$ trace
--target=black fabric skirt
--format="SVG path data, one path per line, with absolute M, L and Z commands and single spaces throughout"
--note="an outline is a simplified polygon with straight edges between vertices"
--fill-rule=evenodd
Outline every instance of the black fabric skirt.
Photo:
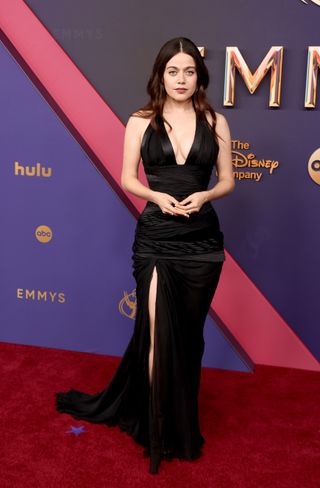
M 119 425 L 120 429 L 131 435 L 137 443 L 145 447 L 144 454 L 150 457 L 149 473 L 157 473 L 162 458 L 176 458 L 191 460 L 198 458 L 201 454 L 201 447 L 205 441 L 200 429 L 199 421 L 198 402 L 201 368 L 201 362 L 204 350 L 203 330 L 206 317 L 220 277 L 223 261 L 203 261 L 188 259 L 167 259 L 162 257 L 133 255 L 133 272 L 136 282 L 136 295 L 137 303 L 135 323 L 133 333 L 119 365 L 112 379 L 105 389 L 93 395 L 78 391 L 72 388 L 68 392 L 56 392 L 56 408 L 59 412 L 70 414 L 76 419 L 109 425 Z M 150 385 L 149 378 L 149 361 L 150 333 L 148 303 L 150 284 L 154 267 L 156 267 L 158 276 L 156 298 L 154 348 L 152 380 Z

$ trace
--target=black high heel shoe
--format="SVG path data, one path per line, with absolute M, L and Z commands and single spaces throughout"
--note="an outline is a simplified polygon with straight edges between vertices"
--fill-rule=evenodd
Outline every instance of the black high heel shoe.
M 156 474 L 158 473 L 161 460 L 161 455 L 159 451 L 154 451 L 150 454 L 149 473 L 152 474 Z

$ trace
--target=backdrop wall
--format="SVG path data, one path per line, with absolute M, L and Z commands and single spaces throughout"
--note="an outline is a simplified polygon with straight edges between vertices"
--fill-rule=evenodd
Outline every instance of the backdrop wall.
M 307 47 L 320 45 L 318 31 L 320 8 L 316 3 L 293 0 L 282 2 L 229 1 L 227 5 L 214 1 L 186 2 L 183 6 L 178 2 L 121 1 L 113 5 L 99 0 L 45 3 L 38 0 L 15 2 L 17 9 L 26 9 L 45 29 L 47 36 L 60 45 L 66 58 L 79 70 L 103 103 L 109 107 L 121 126 L 115 140 L 111 128 L 105 126 L 104 145 L 121 147 L 121 131 L 130 114 L 146 100 L 145 87 L 156 53 L 167 39 L 180 35 L 191 38 L 197 45 L 206 47 L 206 61 L 211 77 L 208 95 L 215 109 L 226 116 L 231 128 L 236 189 L 229 197 L 211 203 L 217 210 L 225 236 L 226 248 L 246 275 L 281 317 L 317 367 L 320 352 L 318 307 L 319 287 L 318 281 L 320 232 L 317 222 L 319 203 L 319 185 L 308 173 L 308 160 L 319 147 L 319 100 L 313 110 L 304 108 L 307 56 Z M 130 202 L 104 171 L 94 150 L 71 130 L 63 114 L 40 87 L 23 49 L 9 43 L 6 30 L 0 47 L 1 153 L 1 205 L 3 238 L 1 242 L 1 321 L 0 340 L 5 341 L 118 355 L 122 354 L 132 332 L 135 309 L 134 282 L 131 269 L 131 249 L 136 217 Z M 225 56 L 226 46 L 238 46 L 252 72 L 257 68 L 272 46 L 285 46 L 280 108 L 268 107 L 270 76 L 266 76 L 254 94 L 250 94 L 240 76 L 236 78 L 234 107 L 223 107 Z M 213 316 L 208 316 L 205 329 L 206 350 L 203 365 L 250 372 L 255 362 L 273 363 L 257 359 L 238 334 Z M 247 163 L 253 159 L 276 162 L 275 169 L 249 167 Z M 91 114 L 81 111 L 82 98 L 78 98 L 79 112 L 74 115 L 83 120 Z M 253 297 L 243 300 L 243 308 L 256 307 Z M 62 68 L 50 74 L 53 81 L 64 73 Z M 35 40 L 34 32 L 25 30 L 25 38 Z M 49 68 L 53 60 L 49 55 L 45 62 Z M 36 50 L 35 44 L 27 47 L 31 53 Z M 4 20 L 2 7 L 0 20 Z

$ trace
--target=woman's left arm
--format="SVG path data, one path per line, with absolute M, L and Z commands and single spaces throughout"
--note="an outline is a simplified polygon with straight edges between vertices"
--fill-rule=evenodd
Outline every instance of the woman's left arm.
M 219 144 L 219 151 L 216 163 L 218 181 L 213 188 L 203 192 L 205 197 L 206 201 L 214 200 L 222 197 L 232 192 L 235 186 L 235 184 L 232 167 L 231 139 L 230 130 L 226 118 L 221 113 L 216 113 L 217 118 L 216 125 L 216 132 L 222 139 L 218 138 Z

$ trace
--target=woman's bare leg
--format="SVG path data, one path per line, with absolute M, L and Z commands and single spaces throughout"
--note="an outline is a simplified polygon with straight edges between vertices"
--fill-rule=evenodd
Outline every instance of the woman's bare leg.
M 154 341 L 155 319 L 155 304 L 156 300 L 157 282 L 157 271 L 155 266 L 153 270 L 149 291 L 149 297 L 148 304 L 149 314 L 150 334 L 150 338 L 149 361 L 149 380 L 151 385 L 152 377 L 153 362 L 154 352 Z

